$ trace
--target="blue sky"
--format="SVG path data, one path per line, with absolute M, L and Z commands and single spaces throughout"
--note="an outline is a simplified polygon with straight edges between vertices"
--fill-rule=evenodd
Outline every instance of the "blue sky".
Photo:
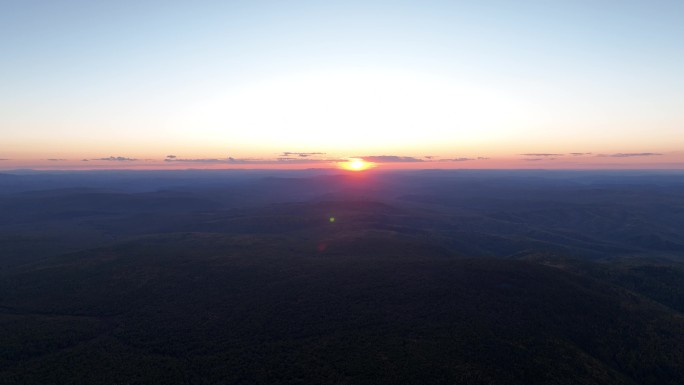
M 265 157 L 276 151 L 321 151 L 343 157 L 365 152 L 413 156 L 430 152 L 443 156 L 559 151 L 622 152 L 669 152 L 684 148 L 684 75 L 684 1 L 391 1 L 115 1 L 3 1 L 0 6 L 0 46 L 4 55 L 0 65 L 0 127 L 6 140 L 0 146 L 1 158 L 81 157 L 117 154 L 151 157 L 181 151 L 193 157 L 230 153 L 238 156 Z M 371 94 L 384 101 L 403 91 L 406 96 L 373 112 L 358 105 L 345 109 L 348 102 Z M 329 116 L 353 115 L 343 119 L 345 127 L 321 116 L 314 119 L 306 116 L 316 99 L 330 100 Z M 242 99 L 239 110 L 267 116 L 284 102 L 292 112 L 253 121 L 226 104 Z M 450 95 L 454 98 L 453 110 L 464 109 L 461 115 L 426 106 L 405 115 L 405 111 L 424 100 L 435 106 Z M 361 146 L 341 139 L 340 129 L 355 137 L 374 131 Z M 441 118 L 421 128 L 420 114 Z M 386 138 L 398 135 L 403 139 L 385 148 Z M 390 93 L 377 88 L 407 82 Z M 461 106 L 471 93 L 479 101 Z M 430 140 L 418 138 L 423 132 Z

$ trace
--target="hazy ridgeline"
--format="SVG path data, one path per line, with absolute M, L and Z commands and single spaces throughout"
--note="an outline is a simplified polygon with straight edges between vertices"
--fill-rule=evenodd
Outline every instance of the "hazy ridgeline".
M 197 383 L 291 383 L 642 384 L 680 384 L 684 374 L 684 174 L 680 172 L 594 171 L 447 171 L 434 170 L 350 173 L 328 170 L 230 171 L 145 171 L 13 172 L 0 174 L 0 383 L 54 384 Z

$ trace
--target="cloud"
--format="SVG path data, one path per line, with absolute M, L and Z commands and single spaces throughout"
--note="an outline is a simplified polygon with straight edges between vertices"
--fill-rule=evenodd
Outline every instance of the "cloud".
M 178 157 L 175 155 L 167 155 L 166 158 L 169 159 L 174 159 Z
M 119 161 L 126 162 L 131 161 L 135 161 L 138 159 L 132 158 L 118 156 L 116 157 L 113 156 L 111 156 L 107 158 L 101 158 L 91 159 L 91 160 L 110 161 Z
M 573 156 L 579 156 L 590 155 L 593 153 L 589 152 L 584 153 L 580 152 L 574 152 L 569 154 Z
M 534 162 L 537 161 L 552 161 L 558 159 L 556 158 L 552 158 L 547 157 L 543 158 L 526 158 L 522 160 L 527 161 Z
M 66 159 L 60 158 L 50 158 L 46 160 L 50 161 L 66 161 Z
M 406 156 L 384 155 L 379 156 L 357 156 L 353 158 L 360 158 L 367 162 L 386 163 L 393 163 L 416 162 L 424 162 L 424 160 L 418 158 Z
M 523 156 L 534 157 L 549 157 L 562 156 L 565 154 L 546 153 L 528 153 L 524 154 L 519 154 Z
M 434 156 L 430 155 L 420 158 L 408 156 L 386 155 L 382 155 L 378 156 L 356 156 L 352 158 L 360 158 L 367 162 L 384 163 L 414 163 L 447 162 L 459 162 L 479 160 L 485 160 L 490 158 L 484 157 L 471 158 L 467 157 L 447 158 L 441 158 L 438 156 Z
M 0 161 L 6 161 L 11 159 L 4 158 L 0 158 Z
M 218 164 L 272 164 L 295 163 L 299 164 L 312 163 L 329 163 L 343 161 L 338 159 L 308 159 L 300 157 L 279 157 L 274 159 L 248 158 L 235 158 L 231 157 L 223 158 L 189 158 L 191 159 L 183 158 L 167 158 L 163 160 L 166 162 L 191 163 Z
M 297 158 L 293 157 L 280 157 L 276 159 L 276 162 L 281 163 L 296 163 L 300 164 L 313 163 L 311 164 L 320 163 L 328 163 L 341 162 L 348 161 L 345 159 L 312 159 L 302 158 L 301 155 Z M 269 164 L 274 162 L 271 160 L 261 160 L 260 162 L 264 164 Z
M 166 162 L 170 162 L 193 163 L 235 163 L 238 161 L 231 157 L 223 159 L 211 158 L 192 158 L 186 159 L 180 158 L 167 156 L 164 160 Z
M 288 158 L 292 155 L 296 155 L 300 157 L 307 157 L 317 155 L 324 155 L 327 153 L 321 152 L 293 152 L 285 151 L 287 152 L 282 152 L 281 157 Z
M 596 156 L 599 157 L 614 157 L 618 158 L 633 157 L 641 157 L 656 156 L 660 156 L 664 154 L 659 153 L 655 153 L 645 152 L 643 153 L 626 153 L 604 154 L 600 154 Z

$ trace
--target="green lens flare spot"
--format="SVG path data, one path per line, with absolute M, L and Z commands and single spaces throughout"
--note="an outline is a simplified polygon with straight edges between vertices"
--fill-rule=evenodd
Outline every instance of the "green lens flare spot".
M 330 224 L 331 223 L 335 222 L 335 217 L 330 217 L 329 220 Z

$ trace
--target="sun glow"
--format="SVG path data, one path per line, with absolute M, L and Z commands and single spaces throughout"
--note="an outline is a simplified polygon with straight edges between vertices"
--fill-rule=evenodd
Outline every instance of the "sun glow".
M 440 148 L 458 143 L 479 143 L 493 137 L 511 137 L 517 128 L 534 127 L 539 114 L 528 105 L 521 96 L 513 97 L 502 91 L 471 83 L 467 80 L 411 71 L 395 70 L 376 70 L 331 69 L 285 75 L 227 88 L 204 96 L 168 117 L 170 127 L 177 127 L 178 133 L 185 136 L 187 126 L 202 126 L 202 137 L 213 137 L 222 142 L 240 142 L 245 147 L 276 151 L 281 147 L 309 148 L 313 151 L 370 154 L 369 149 L 382 148 L 383 152 L 400 151 L 408 148 Z M 192 133 L 188 140 L 198 136 Z
M 362 159 L 358 158 L 351 158 L 346 162 L 341 162 L 339 165 L 341 168 L 352 171 L 362 171 L 367 169 L 373 166 L 373 162 L 367 162 Z

